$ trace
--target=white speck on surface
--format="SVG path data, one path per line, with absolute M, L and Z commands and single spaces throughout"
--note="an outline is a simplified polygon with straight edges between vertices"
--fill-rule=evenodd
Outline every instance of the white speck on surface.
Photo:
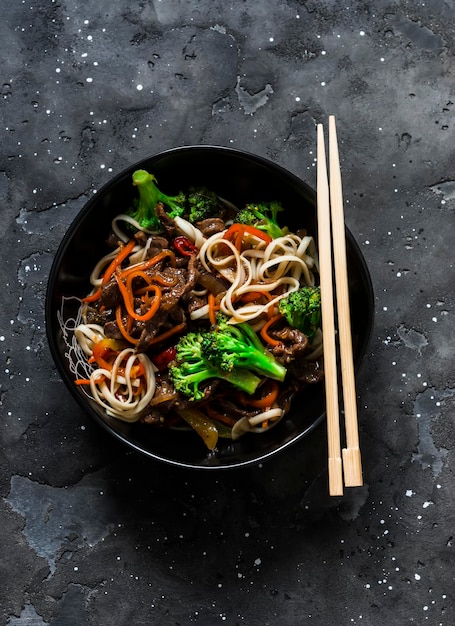
M 142 84 L 138 84 L 136 87 L 137 90 L 140 91 L 143 89 L 143 85 Z

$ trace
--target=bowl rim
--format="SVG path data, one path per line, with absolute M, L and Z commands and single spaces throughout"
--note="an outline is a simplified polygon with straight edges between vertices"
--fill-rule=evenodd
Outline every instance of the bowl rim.
M 62 361 L 63 358 L 53 331 L 55 327 L 55 310 L 52 295 L 55 287 L 62 258 L 81 222 L 101 196 L 131 174 L 136 169 L 147 162 L 170 157 L 174 154 L 194 151 L 209 152 L 213 150 L 252 161 L 267 168 L 271 167 L 280 174 L 293 182 L 298 187 L 305 191 L 311 201 L 316 203 L 316 192 L 308 183 L 280 164 L 268 158 L 242 149 L 212 144 L 195 144 L 174 147 L 148 155 L 125 167 L 106 182 L 88 199 L 69 225 L 56 250 L 48 276 L 45 300 L 45 322 L 47 342 L 55 365 L 62 380 L 81 409 L 108 433 L 130 449 L 152 460 L 178 468 L 205 471 L 235 470 L 260 464 L 276 456 L 291 446 L 296 444 L 320 427 L 326 418 L 325 407 L 317 418 L 291 438 L 264 452 L 260 452 L 255 456 L 233 462 L 223 462 L 202 464 L 173 459 L 142 447 L 132 439 L 112 427 L 88 404 L 83 396 L 79 393 Z M 357 350 L 356 372 L 360 367 L 371 339 L 375 313 L 374 306 L 374 291 L 370 273 L 365 259 L 357 242 L 347 226 L 346 236 L 362 272 L 368 301 L 370 305 L 367 309 L 368 317 L 366 324 L 367 332 Z

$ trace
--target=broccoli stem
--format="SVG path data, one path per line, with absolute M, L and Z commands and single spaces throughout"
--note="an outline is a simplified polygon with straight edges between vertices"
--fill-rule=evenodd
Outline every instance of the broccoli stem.
M 186 362 L 180 366 L 184 375 L 185 387 L 192 388 L 197 388 L 199 384 L 213 378 L 221 379 L 235 386 L 239 389 L 249 394 L 253 394 L 256 390 L 260 382 L 260 378 L 253 373 L 247 370 L 236 369 L 229 371 L 225 371 L 215 366 L 211 366 L 206 363 L 202 371 L 199 364 L 195 364 L 193 368 L 191 363 Z M 199 399 L 203 397 L 202 393 Z
M 132 176 L 133 185 L 137 187 L 138 191 L 138 200 L 137 207 L 130 213 L 134 219 L 139 222 L 141 227 L 154 231 L 162 231 L 163 227 L 159 219 L 155 213 L 155 207 L 160 202 L 167 206 L 172 210 L 168 213 L 172 218 L 184 214 L 185 196 L 182 192 L 178 196 L 172 197 L 167 195 L 160 191 L 156 184 L 156 177 L 145 170 L 136 170 Z
M 160 194 L 155 184 L 156 179 L 153 175 L 144 170 L 136 170 L 133 174 L 133 184 L 137 187 L 139 196 L 137 208 L 133 216 L 139 223 L 142 227 L 150 229 L 160 229 L 160 223 L 155 214 L 154 209 L 159 200 Z

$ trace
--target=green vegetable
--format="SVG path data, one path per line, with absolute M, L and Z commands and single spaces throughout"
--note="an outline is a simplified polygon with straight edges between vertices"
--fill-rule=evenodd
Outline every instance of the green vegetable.
M 171 378 L 176 389 L 193 400 L 200 400 L 204 398 L 203 384 L 209 379 L 216 378 L 224 380 L 249 394 L 253 394 L 260 383 L 261 375 L 281 381 L 285 378 L 286 370 L 263 345 L 255 332 L 248 323 L 233 325 L 227 323 L 227 318 L 219 313 L 217 323 L 211 330 L 203 332 L 191 332 L 181 338 L 176 347 L 176 355 L 174 363 L 169 369 Z
M 172 218 L 183 215 L 185 211 L 185 205 L 186 199 L 184 194 L 180 192 L 177 196 L 171 197 L 166 195 L 158 189 L 155 176 L 149 173 L 145 170 L 136 170 L 132 176 L 133 184 L 137 187 L 139 196 L 136 205 L 127 213 L 132 217 L 144 228 L 157 232 L 164 230 L 155 212 L 155 208 L 159 201 L 169 208 L 168 214 Z
M 191 399 L 196 401 L 204 398 L 204 383 L 211 379 L 222 379 L 250 394 L 254 393 L 261 379 L 249 370 L 237 369 L 230 371 L 223 370 L 216 364 L 211 362 L 203 352 L 202 347 L 205 333 L 197 332 L 190 332 L 182 337 L 177 344 L 174 364 L 170 366 L 169 371 L 171 379 L 176 389 Z
M 210 332 L 204 333 L 202 341 L 202 352 L 206 358 L 224 371 L 233 373 L 239 369 L 251 371 L 259 375 L 268 377 L 276 380 L 283 381 L 287 371 L 262 344 L 256 333 L 248 323 L 228 324 L 228 318 L 218 313 L 216 326 Z
M 286 319 L 289 325 L 303 332 L 310 340 L 321 325 L 321 300 L 320 289 L 317 285 L 313 287 L 303 287 L 296 291 L 292 292 L 287 296 L 279 301 L 278 307 L 279 311 Z
M 279 212 L 283 211 L 283 206 L 278 202 L 274 202 L 255 204 L 248 204 L 242 209 L 238 213 L 236 217 L 236 222 L 252 226 L 267 233 L 273 240 L 286 234 L 287 228 L 281 228 L 278 223 L 277 218 Z
M 188 210 L 189 211 L 188 220 L 193 223 L 212 217 L 218 217 L 222 209 L 221 202 L 217 194 L 204 187 L 191 187 L 187 196 Z

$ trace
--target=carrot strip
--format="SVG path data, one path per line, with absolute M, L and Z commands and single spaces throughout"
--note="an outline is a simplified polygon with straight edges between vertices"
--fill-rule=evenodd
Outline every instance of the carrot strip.
M 122 308 L 119 304 L 116 308 L 116 319 L 117 325 L 123 337 L 130 343 L 134 345 L 139 345 L 139 340 L 132 337 L 126 328 L 124 327 L 122 317 Z M 128 318 L 128 320 L 132 318 Z
M 130 272 L 134 272 L 138 270 L 142 271 L 151 267 L 167 257 L 169 257 L 171 266 L 174 267 L 176 266 L 175 255 L 173 251 L 165 249 L 156 255 L 142 262 L 133 265 L 125 269 L 120 272 L 120 276 L 123 278 L 127 276 Z
M 252 398 L 244 394 L 244 402 L 249 405 L 253 407 L 263 409 L 271 407 L 278 397 L 279 391 L 279 386 L 277 382 L 271 379 L 268 384 L 270 389 L 266 395 L 258 399 Z
M 236 247 L 238 251 L 240 251 L 243 238 L 245 233 L 256 237 L 262 240 L 267 243 L 271 243 L 272 239 L 268 234 L 255 227 L 237 223 L 233 223 L 227 230 L 222 237 L 229 240 L 233 239 Z
M 76 385 L 90 385 L 91 382 L 90 379 L 77 379 L 74 381 Z M 97 384 L 105 380 L 105 376 L 101 376 L 95 380 L 95 384 Z
M 135 272 L 129 272 L 125 284 L 117 273 L 115 277 L 125 304 L 126 310 L 129 316 L 138 321 L 146 321 L 152 318 L 158 309 L 161 301 L 161 288 L 157 285 L 150 285 L 150 288 L 155 291 L 155 296 L 149 309 L 144 315 L 137 314 L 134 309 L 134 295 L 132 289 L 132 281 L 137 273 Z
M 154 284 L 158 284 L 165 287 L 172 287 L 176 285 L 178 281 L 177 277 L 173 278 L 171 282 L 166 280 L 161 276 L 156 274 L 152 276 L 148 276 L 150 277 Z M 136 295 L 141 295 L 147 291 L 148 287 L 147 286 L 136 290 Z M 142 269 L 138 271 L 143 271 Z
M 271 326 L 282 317 L 281 314 L 276 314 L 266 321 L 260 330 L 260 334 L 263 340 L 267 343 L 272 346 L 279 346 L 282 342 L 278 340 L 271 337 L 268 332 Z
M 99 299 L 101 295 L 101 287 L 99 287 L 94 293 L 82 299 L 82 302 L 86 303 L 90 303 L 95 301 Z
M 149 343 L 149 345 L 152 345 L 164 340 L 167 339 L 175 334 L 177 334 L 183 330 L 184 330 L 186 324 L 182 323 L 175 326 L 173 327 L 167 331 L 159 335 L 154 337 Z
M 213 293 L 209 293 L 208 298 L 209 316 L 209 320 L 212 326 L 216 324 L 216 313 L 219 309 L 220 307 L 216 303 L 216 297 Z
M 136 239 L 131 239 L 126 245 L 122 245 L 120 250 L 118 254 L 114 257 L 108 267 L 104 273 L 102 278 L 101 285 L 106 284 L 112 276 L 115 271 L 133 250 L 136 244 Z M 99 299 L 101 295 L 102 290 L 100 286 L 94 293 L 82 299 L 82 302 L 90 303 L 95 301 Z
M 244 303 L 249 303 L 254 302 L 260 298 L 263 294 L 260 292 L 247 292 L 240 297 L 240 300 Z
M 223 238 L 228 240 L 232 240 L 236 248 L 239 253 L 241 252 L 242 243 L 245 230 L 244 226 L 236 223 L 230 226 L 224 235 Z
M 106 284 L 112 276 L 115 271 L 127 257 L 132 251 L 137 243 L 135 239 L 131 239 L 127 244 L 123 246 L 115 258 L 111 262 L 104 274 L 102 280 L 102 284 Z
M 149 303 L 151 303 L 147 312 L 142 315 L 135 314 L 133 315 L 128 311 L 133 318 L 142 321 L 146 321 L 152 318 L 160 306 L 162 293 L 160 287 L 152 282 L 152 280 L 143 270 L 138 270 L 129 273 L 126 278 L 126 287 L 131 299 L 131 305 L 134 303 L 134 292 L 132 283 L 135 278 L 141 278 L 148 283 L 147 291 L 145 292 L 149 297 L 149 292 L 153 291 L 155 295 L 153 299 L 148 298 Z M 131 307 L 134 312 L 133 306 Z

